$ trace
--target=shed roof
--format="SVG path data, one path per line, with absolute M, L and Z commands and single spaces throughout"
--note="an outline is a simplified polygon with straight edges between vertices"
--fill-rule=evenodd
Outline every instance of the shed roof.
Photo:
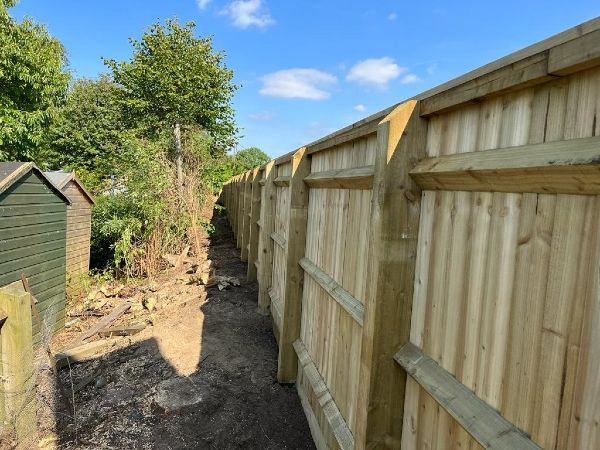
M 68 182 L 72 181 L 75 182 L 84 194 L 91 204 L 95 204 L 95 201 L 90 193 L 86 189 L 81 181 L 79 180 L 74 171 L 49 171 L 44 173 L 49 180 L 61 191 L 66 186 Z
M 59 197 L 67 204 L 71 204 L 70 200 L 62 193 L 60 189 L 56 187 L 44 173 L 32 162 L 0 162 L 0 194 L 1 194 L 13 185 L 17 181 L 30 172 L 35 172 L 48 186 Z

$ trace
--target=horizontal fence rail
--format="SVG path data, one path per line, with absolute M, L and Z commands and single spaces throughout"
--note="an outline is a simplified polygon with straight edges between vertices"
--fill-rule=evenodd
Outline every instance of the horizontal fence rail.
M 600 333 L 600 120 L 600 19 L 594 19 L 393 106 L 227 181 L 221 193 L 242 259 L 248 263 L 248 280 L 258 280 L 258 311 L 271 317 L 278 348 L 277 381 L 296 385 L 317 449 L 390 448 L 586 449 L 599 447 Z

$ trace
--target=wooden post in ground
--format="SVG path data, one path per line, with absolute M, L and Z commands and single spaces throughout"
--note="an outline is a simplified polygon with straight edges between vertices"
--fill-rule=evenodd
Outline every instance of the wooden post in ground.
M 250 228 L 251 191 L 252 183 L 252 171 L 247 171 L 244 178 L 243 191 L 243 218 L 241 246 L 241 261 L 248 261 L 248 251 Z
M 239 232 L 238 228 L 239 222 L 239 215 L 240 217 L 239 210 L 239 186 L 240 180 L 239 175 L 236 178 L 234 190 L 234 213 L 235 217 L 234 232 L 236 239 L 236 247 L 239 248 Z
M 231 181 L 230 192 L 231 199 L 230 200 L 231 204 L 229 208 L 229 218 L 231 225 L 231 230 L 233 233 L 234 238 L 235 236 L 235 221 L 237 217 L 235 206 L 235 192 L 237 180 L 236 182 L 235 176 Z
M 304 178 L 310 174 L 310 162 L 304 146 L 294 154 L 291 161 L 291 175 L 289 185 L 290 205 L 288 231 L 285 286 L 284 291 L 284 304 L 281 324 L 278 363 L 278 382 L 283 383 L 290 383 L 295 381 L 297 374 L 297 356 L 293 344 L 300 336 L 301 309 L 304 274 L 299 262 L 304 257 L 308 211 L 309 188 L 304 182 Z
M 371 216 L 371 234 L 370 241 L 371 255 L 363 330 L 360 371 L 355 440 L 356 448 L 400 448 L 406 380 L 406 373 L 394 362 L 394 355 L 402 345 L 409 341 L 415 267 L 420 211 L 421 191 L 408 173 L 425 154 L 427 122 L 419 116 L 419 102 L 407 101 L 394 109 L 380 124 L 377 129 L 378 151 L 376 158 Z
M 260 313 L 265 315 L 269 313 L 270 299 L 268 292 L 271 285 L 272 279 L 273 249 L 274 244 L 271 235 L 274 230 L 275 198 L 275 186 L 273 182 L 276 170 L 275 171 L 274 161 L 271 161 L 264 166 L 263 175 L 264 183 L 261 190 L 261 205 L 259 235 L 258 254 L 259 269 L 258 274 L 259 289 L 258 298 L 258 309 Z
M 228 203 L 227 208 L 229 223 L 233 232 L 234 230 L 234 222 L 235 218 L 234 209 L 234 194 L 235 180 L 233 177 L 228 184 Z
M 257 255 L 258 251 L 259 227 L 258 222 L 260 218 L 261 202 L 261 186 L 259 182 L 260 180 L 262 171 L 260 167 L 256 167 L 253 171 L 251 178 L 250 211 L 249 234 L 248 256 L 247 279 L 250 281 L 257 280 L 257 266 L 258 262 Z
M 240 174 L 238 179 L 237 200 L 237 220 L 236 227 L 237 233 L 236 237 L 237 247 L 241 249 L 242 245 L 243 227 L 243 211 L 244 203 L 243 199 L 244 191 L 244 181 L 246 174 Z
M 238 208 L 238 179 L 236 175 L 232 187 L 232 208 L 231 212 L 232 216 L 232 227 L 234 234 L 236 238 L 236 246 L 237 244 L 237 234 L 238 236 L 237 230 Z
M 35 393 L 35 380 L 33 374 L 33 350 L 31 300 L 30 294 L 25 291 L 20 281 L 0 289 L 0 308 L 7 317 L 0 329 L 0 423 L 8 423 L 10 428 L 16 433 L 17 442 L 24 448 L 28 448 L 26 442 L 34 442 L 37 432 L 36 406 Z

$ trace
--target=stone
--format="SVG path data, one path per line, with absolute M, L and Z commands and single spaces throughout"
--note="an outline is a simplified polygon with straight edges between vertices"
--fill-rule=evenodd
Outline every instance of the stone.
M 143 301 L 143 305 L 147 310 L 151 312 L 155 310 L 156 309 L 157 299 L 154 297 L 149 297 Z
M 156 387 L 156 392 L 154 398 L 155 403 L 166 412 L 175 412 L 187 407 L 196 405 L 204 401 L 209 397 L 211 389 L 207 384 L 195 379 L 193 383 L 190 379 L 184 377 L 182 378 L 173 378 L 160 382 Z
M 105 377 L 101 375 L 101 376 L 98 377 L 95 382 L 95 387 L 97 388 L 101 388 L 107 385 L 108 382 Z

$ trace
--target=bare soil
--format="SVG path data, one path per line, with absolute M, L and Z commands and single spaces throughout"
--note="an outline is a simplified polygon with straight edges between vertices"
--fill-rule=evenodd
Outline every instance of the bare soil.
M 38 394 L 40 439 L 40 448 L 91 449 L 187 449 L 211 448 L 314 449 L 309 429 L 294 387 L 276 383 L 277 349 L 272 333 L 270 318 L 257 313 L 257 285 L 246 281 L 246 264 L 241 262 L 225 217 L 215 214 L 212 220 L 216 232 L 205 240 L 205 258 L 212 260 L 217 274 L 238 278 L 241 286 L 230 286 L 223 290 L 192 283 L 184 268 L 178 272 L 172 270 L 158 280 L 124 288 L 115 295 L 99 300 L 103 310 L 108 311 L 126 298 L 135 306 L 113 325 L 148 323 L 147 328 L 133 336 L 119 338 L 114 347 L 90 360 L 61 370 L 59 376 L 74 404 L 74 415 L 69 411 L 58 393 L 56 381 L 48 368 L 41 371 Z M 55 339 L 54 348 L 63 346 L 94 324 L 100 317 L 89 317 L 73 325 Z M 150 312 L 141 305 L 150 298 L 156 299 L 156 309 Z

